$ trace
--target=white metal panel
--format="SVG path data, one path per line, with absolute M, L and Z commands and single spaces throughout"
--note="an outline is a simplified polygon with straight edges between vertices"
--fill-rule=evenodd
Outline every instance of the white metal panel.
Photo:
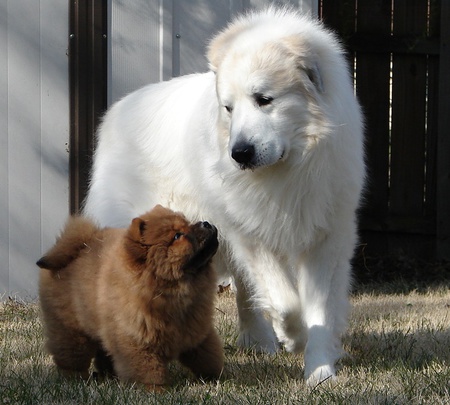
M 67 62 L 66 49 L 68 25 L 68 2 L 56 2 L 49 0 L 15 0 L 2 3 L 1 18 L 0 59 L 4 61 L 0 70 L 1 89 L 6 103 L 0 110 L 0 123 L 2 130 L 2 173 L 0 180 L 1 207 L 7 214 L 2 211 L 1 242 L 0 293 L 27 298 L 35 298 L 37 293 L 38 270 L 35 263 L 42 253 L 50 246 L 68 214 L 68 155 L 66 151 L 69 123 Z
M 109 102 L 117 100 L 131 91 L 148 83 L 161 80 L 160 73 L 161 58 L 162 24 L 160 19 L 164 18 L 164 10 L 171 1 L 155 0 L 109 0 L 109 58 L 112 62 L 109 66 L 109 73 L 108 82 L 115 84 L 109 88 L 108 97 Z
M 9 232 L 8 195 L 7 191 L 8 179 L 8 114 L 7 91 L 8 87 L 7 78 L 8 65 L 7 60 L 7 37 L 7 5 L 6 1 L 1 1 L 0 4 L 0 261 L 1 265 L 0 270 L 0 300 L 4 289 L 9 285 Z
M 9 290 L 21 294 L 35 290 L 37 268 L 31 264 L 40 252 L 40 155 L 41 151 L 40 138 L 40 87 L 39 18 L 39 2 L 32 2 L 25 0 L 8 1 L 8 134 L 9 138 L 8 159 L 9 230 L 10 253 Z
M 173 28 L 174 37 L 173 44 L 173 76 L 189 74 L 195 72 L 203 72 L 208 70 L 208 63 L 205 55 L 208 42 L 217 31 L 224 27 L 234 14 L 244 10 L 245 2 L 232 0 L 227 1 L 219 0 L 198 0 L 194 2 L 190 2 L 178 0 L 174 1 L 173 16 L 174 23 Z
M 68 2 L 60 1 L 57 6 L 54 0 L 40 0 L 41 5 L 40 19 L 41 23 L 40 36 L 40 46 L 41 64 L 40 68 L 41 96 L 41 131 L 40 135 L 41 149 L 40 161 L 41 166 L 41 252 L 45 252 L 54 242 L 56 236 L 67 218 L 69 211 L 69 132 L 70 121 L 68 55 Z

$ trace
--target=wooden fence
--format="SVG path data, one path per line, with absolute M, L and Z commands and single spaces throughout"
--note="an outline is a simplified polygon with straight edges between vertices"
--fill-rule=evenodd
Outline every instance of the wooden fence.
M 446 0 L 350 0 L 344 1 L 322 0 L 319 6 L 319 13 L 325 24 L 338 32 L 348 50 L 348 55 L 353 71 L 356 90 L 366 116 L 366 147 L 369 176 L 365 202 L 361 214 L 361 243 L 367 254 L 396 254 L 401 253 L 425 259 L 450 258 L 450 28 L 450 3 Z

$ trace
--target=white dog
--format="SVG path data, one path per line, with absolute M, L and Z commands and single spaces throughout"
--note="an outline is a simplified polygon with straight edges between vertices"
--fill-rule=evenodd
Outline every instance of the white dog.
M 349 306 L 350 262 L 356 240 L 355 211 L 358 205 L 364 178 L 362 119 L 359 106 L 355 98 L 344 55 L 337 39 L 317 22 L 289 10 L 270 9 L 238 18 L 211 41 L 208 54 L 211 72 L 180 77 L 167 82 L 147 86 L 129 95 L 114 105 L 106 115 L 99 131 L 91 184 L 84 211 L 104 226 L 124 226 L 134 217 L 158 203 L 183 212 L 190 220 L 206 219 L 218 226 L 223 246 L 216 266 L 230 270 L 235 282 L 240 325 L 239 345 L 273 352 L 282 344 L 290 351 L 305 350 L 305 379 L 313 383 L 335 375 L 335 362 L 341 354 L 340 336 L 345 331 Z

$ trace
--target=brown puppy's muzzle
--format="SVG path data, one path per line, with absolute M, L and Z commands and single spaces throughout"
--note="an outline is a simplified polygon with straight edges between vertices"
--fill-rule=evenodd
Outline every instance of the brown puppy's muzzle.
M 194 273 L 204 267 L 211 259 L 216 252 L 218 248 L 217 228 L 208 222 L 204 221 L 195 224 L 191 227 L 191 231 L 186 236 L 191 242 L 195 249 L 194 254 L 191 256 L 183 267 L 184 272 Z

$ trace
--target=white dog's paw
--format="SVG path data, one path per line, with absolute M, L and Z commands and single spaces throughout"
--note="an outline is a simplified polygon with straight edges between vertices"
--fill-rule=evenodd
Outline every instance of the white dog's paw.
M 287 352 L 292 353 L 299 353 L 303 351 L 305 346 L 304 342 L 300 340 L 301 341 L 288 338 L 286 338 L 282 340 L 282 344 Z
M 332 382 L 336 379 L 334 366 L 329 365 L 325 365 L 318 367 L 312 371 L 307 371 L 305 368 L 305 379 L 308 386 L 313 387 L 323 382 L 328 381 Z
M 274 333 L 268 333 L 268 331 L 264 331 L 266 333 L 261 333 L 262 331 L 257 331 L 260 332 L 256 335 L 254 331 L 245 330 L 240 332 L 237 342 L 238 347 L 255 350 L 256 352 L 263 353 L 273 354 L 277 352 L 279 348 L 279 344 L 277 339 Z

